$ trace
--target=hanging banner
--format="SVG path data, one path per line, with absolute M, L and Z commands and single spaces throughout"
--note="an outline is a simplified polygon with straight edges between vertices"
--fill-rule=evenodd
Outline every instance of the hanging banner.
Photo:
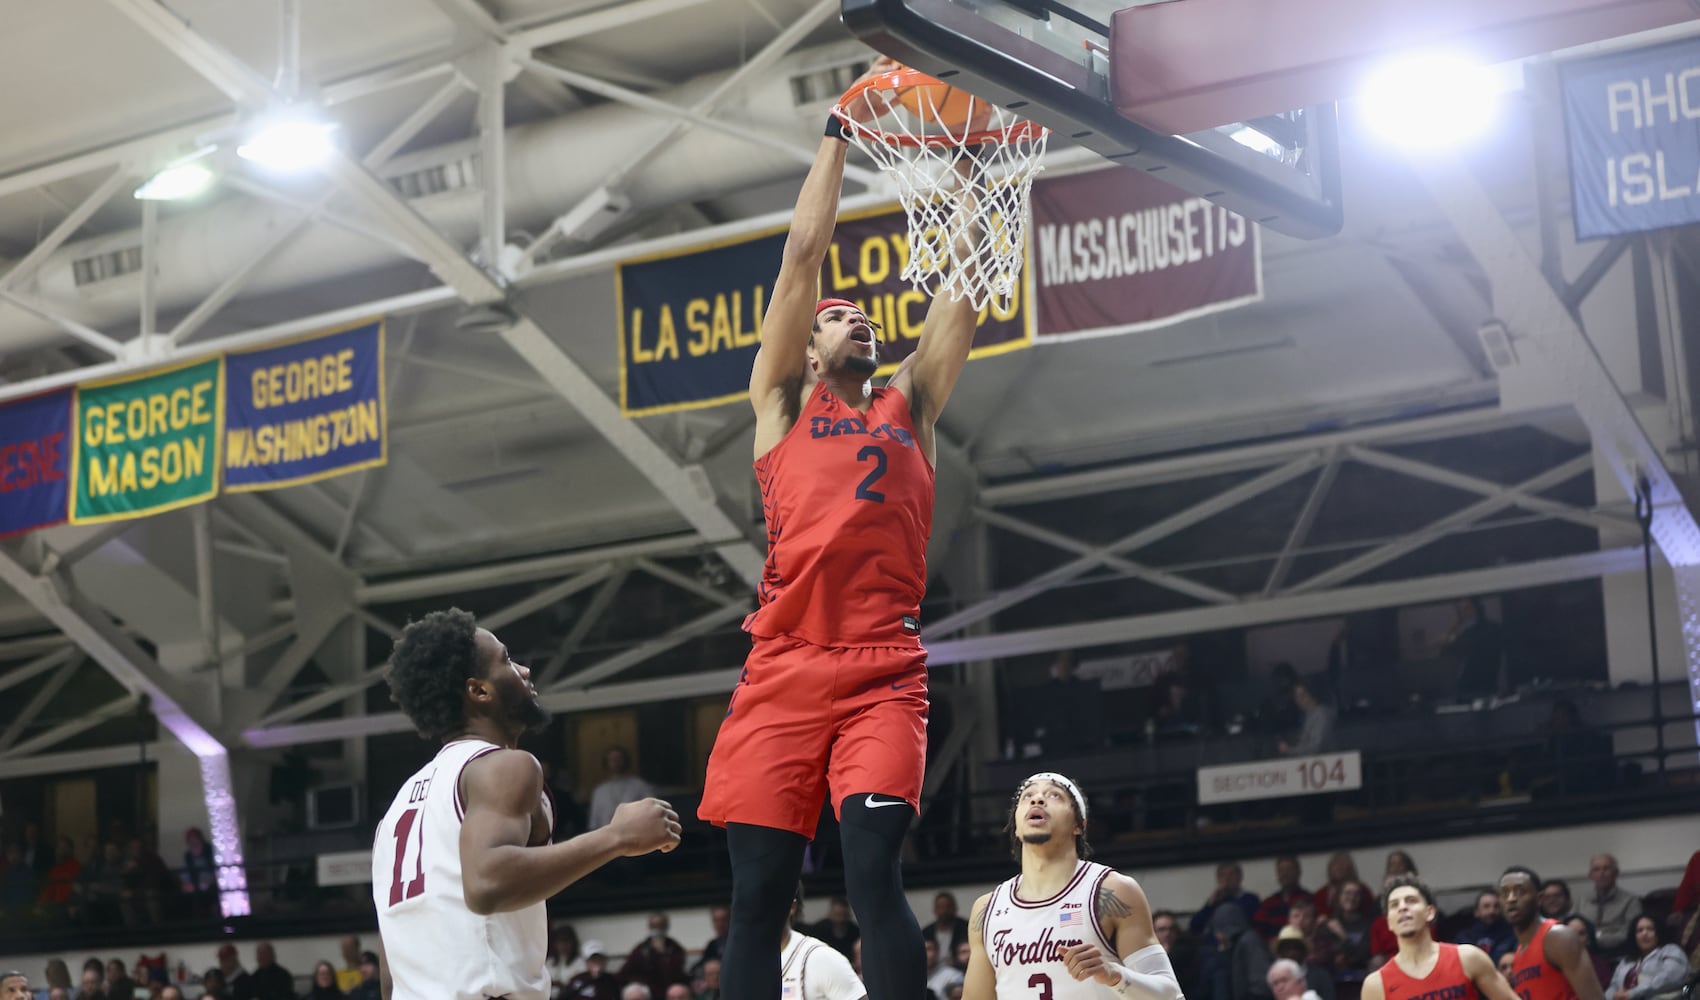
M 1036 289 L 1039 340 L 1049 342 L 1134 332 L 1256 302 L 1263 296 L 1258 228 L 1243 217 L 1132 169 L 1112 167 L 1059 177 L 1041 177 L 1033 185 L 1033 237 L 1028 269 Z
M 223 421 L 222 358 L 213 358 L 150 374 L 81 386 L 78 390 L 72 455 L 71 522 L 82 524 L 136 517 L 170 510 L 210 498 L 218 492 L 219 440 Z
M 760 336 L 760 326 L 782 255 L 786 233 L 782 230 L 741 241 L 620 264 L 615 270 L 621 361 L 620 402 L 626 416 L 641 416 L 716 405 L 747 399 L 748 382 Z M 908 251 L 905 220 L 900 211 L 886 210 L 840 219 L 823 268 L 819 294 L 855 301 L 878 327 L 881 374 L 889 375 L 915 347 L 930 299 L 900 277 Z M 1030 285 L 1024 280 L 1007 311 L 983 310 L 970 358 L 1026 347 L 1032 338 Z
M 271 489 L 318 480 L 385 463 L 387 457 L 384 385 L 383 321 L 374 319 L 351 328 L 278 347 L 226 356 L 225 489 L 231 492 Z
M 745 398 L 772 279 L 777 275 L 786 234 L 782 231 L 747 240 L 617 265 L 616 270 L 616 301 L 619 312 L 621 410 L 629 417 L 711 406 Z
M 0 406 L 0 538 L 58 524 L 67 520 L 71 445 L 70 437 L 73 391 L 67 388 Z
M 1576 238 L 1582 240 L 1700 222 L 1700 39 L 1692 39 L 1564 63 L 1561 74 L 1568 140 Z

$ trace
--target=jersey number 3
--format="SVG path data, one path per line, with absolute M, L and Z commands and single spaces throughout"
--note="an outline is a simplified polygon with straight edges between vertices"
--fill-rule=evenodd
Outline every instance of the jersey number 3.
M 1030 977 L 1028 984 L 1029 988 L 1037 988 L 1039 1000 L 1052 1000 L 1053 995 L 1052 988 L 1052 982 L 1049 976 L 1045 974 L 1035 974 Z
M 857 452 L 857 462 L 874 461 L 874 467 L 859 484 L 855 492 L 856 499 L 884 504 L 886 497 L 883 492 L 872 489 L 873 485 L 887 472 L 887 456 L 883 449 L 875 445 L 866 445 Z
M 423 847 L 423 824 L 420 820 L 418 807 L 404 811 L 397 821 L 394 832 L 395 846 L 395 857 L 388 905 L 394 906 L 406 899 L 412 899 L 422 894 L 425 886 L 422 855 Z M 403 874 L 404 862 L 411 848 L 413 862 L 412 878 L 404 881 Z

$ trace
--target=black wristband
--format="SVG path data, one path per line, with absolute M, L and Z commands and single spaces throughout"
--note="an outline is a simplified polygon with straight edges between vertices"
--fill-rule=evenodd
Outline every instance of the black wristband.
M 847 142 L 851 136 L 843 120 L 834 112 L 829 112 L 826 123 L 824 134 L 827 138 L 832 138 Z

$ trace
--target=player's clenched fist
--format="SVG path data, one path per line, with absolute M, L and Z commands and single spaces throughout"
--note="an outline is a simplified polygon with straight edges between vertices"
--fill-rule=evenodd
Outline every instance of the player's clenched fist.
M 1078 981 L 1094 980 L 1105 985 L 1113 986 L 1120 982 L 1119 970 L 1112 968 L 1112 963 L 1108 962 L 1100 949 L 1094 944 L 1080 944 L 1066 950 L 1063 954 L 1064 964 L 1070 974 Z
M 677 814 L 667 802 L 656 798 L 647 798 L 622 804 L 615 811 L 609 825 L 618 839 L 624 856 L 638 856 L 656 851 L 671 852 L 680 842 L 682 828 Z

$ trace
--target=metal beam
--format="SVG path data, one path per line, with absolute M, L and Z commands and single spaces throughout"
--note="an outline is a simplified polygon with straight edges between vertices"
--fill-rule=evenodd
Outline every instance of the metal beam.
M 41 263 L 65 242 L 132 177 L 124 166 L 119 166 L 27 254 L 0 278 L 0 289 L 12 290 L 19 287 L 32 276 Z
M 580 688 L 616 674 L 724 625 L 741 619 L 753 609 L 750 600 L 745 600 L 711 610 L 675 627 L 664 634 L 577 672 L 551 685 L 548 690 L 552 692 Z
M 53 312 L 50 307 L 12 291 L 0 289 L 0 298 L 18 308 L 44 321 L 52 323 L 78 340 L 115 358 L 125 357 L 125 347 L 119 342 L 84 324 Z M 156 359 L 149 364 L 158 364 Z
M 1098 547 L 989 508 L 980 508 L 975 511 L 977 517 L 989 524 L 1078 555 L 1099 558 L 1103 564 L 1127 575 L 1211 603 L 1221 604 L 1232 603 L 1238 599 L 1235 595 L 1170 572 L 1153 568 L 1116 555 L 1101 555 Z
M 1335 586 L 1385 564 L 1508 507 L 1514 506 L 1520 496 L 1549 488 L 1591 471 L 1594 463 L 1591 455 L 1581 455 L 1510 487 L 1504 487 L 1494 494 L 1442 517 L 1408 535 L 1313 575 L 1287 589 L 1284 593 L 1299 594 Z
M 1215 516 L 1308 472 L 1322 462 L 1315 453 L 1304 455 L 1250 479 L 1095 550 L 1043 573 L 1021 584 L 968 606 L 927 627 L 931 635 L 948 635 L 1085 573 L 1104 562 L 1107 557 L 1133 551 Z
M 109 767 L 133 766 L 143 759 L 157 759 L 165 744 L 161 742 L 152 742 L 139 745 L 134 743 L 88 750 L 54 752 L 5 759 L 5 774 L 9 778 L 65 773 L 78 774 Z
M 541 589 L 505 607 L 479 618 L 479 624 L 491 632 L 558 603 L 574 594 L 598 584 L 610 577 L 614 571 L 612 564 L 604 564 L 563 581 Z
M 639 558 L 634 563 L 635 567 L 647 574 L 718 605 L 729 605 L 735 603 L 742 603 L 742 598 L 729 595 L 714 587 L 647 558 Z
M 1531 494 L 1526 491 L 1432 464 L 1395 455 L 1368 447 L 1350 446 L 1346 451 L 1354 461 L 1484 496 L 1495 497 L 1503 495 L 1512 500 L 1514 506 L 1589 528 L 1619 528 L 1634 524 L 1630 517 L 1614 517 L 1609 514 L 1580 508 Z
M 53 746 L 85 731 L 134 711 L 139 699 L 134 694 L 125 694 L 94 709 L 81 712 L 74 718 L 0 752 L 0 761 L 8 761 L 15 757 L 27 756 L 38 750 Z
M 1338 449 L 1329 449 L 1328 458 L 1292 526 L 1261 593 L 1261 597 L 1268 598 L 1277 592 L 1284 583 L 1297 551 L 1303 546 L 1337 477 L 1340 463 Z
M 46 681 L 20 710 L 0 737 L 0 755 L 12 747 L 27 728 L 45 707 L 77 673 L 83 662 L 80 656 Z
M 630 574 L 630 568 L 623 565 L 604 582 L 585 607 L 549 658 L 535 670 L 534 685 L 544 690 L 576 652 L 591 629 L 607 610 Z
M 708 0 L 634 0 L 613 4 L 592 12 L 567 16 L 510 33 L 509 46 L 516 51 L 528 52 L 651 18 L 666 16 L 703 3 Z
M 342 701 L 385 679 L 388 672 L 388 663 L 370 668 L 351 681 L 339 683 L 305 697 L 263 717 L 252 724 L 256 728 L 265 728 L 297 719 Z
M 220 625 L 217 609 L 209 509 L 205 503 L 191 508 L 199 621 L 202 636 L 204 660 L 208 663 L 218 663 L 221 659 Z
M 63 648 L 43 655 L 28 663 L 8 671 L 0 675 L 0 691 L 4 691 L 48 671 L 61 666 L 82 655 L 80 650 L 72 643 L 67 642 Z

